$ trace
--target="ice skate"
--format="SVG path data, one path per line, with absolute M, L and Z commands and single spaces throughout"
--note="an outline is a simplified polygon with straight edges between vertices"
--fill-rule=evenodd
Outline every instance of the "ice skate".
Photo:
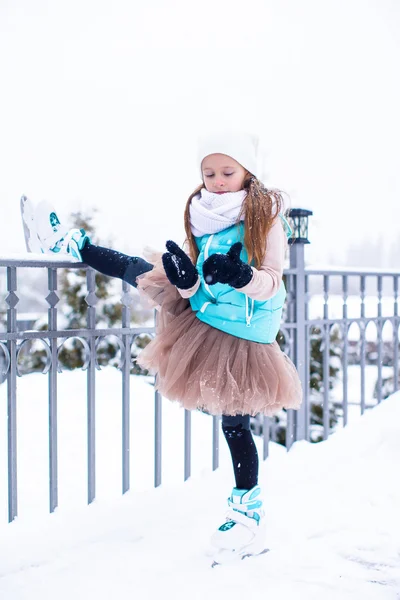
M 46 253 L 65 254 L 73 258 L 77 261 L 82 262 L 81 251 L 86 242 L 91 240 L 83 229 L 74 228 L 70 229 L 63 225 L 53 207 L 48 202 L 42 201 L 37 205 L 35 213 L 35 219 L 37 230 L 37 234 L 42 247 L 42 251 Z
M 225 521 L 211 537 L 211 552 L 213 560 L 212 566 L 223 564 L 228 564 L 247 557 L 259 555 L 268 551 L 265 545 L 266 531 L 265 519 L 262 500 L 260 498 L 261 490 L 258 485 L 249 490 L 241 490 L 234 487 L 228 501 L 229 509 L 226 514 Z

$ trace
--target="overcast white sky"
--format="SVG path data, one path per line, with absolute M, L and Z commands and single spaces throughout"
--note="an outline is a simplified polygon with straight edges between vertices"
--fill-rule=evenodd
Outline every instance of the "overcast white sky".
M 105 243 L 113 237 L 114 247 L 137 254 L 148 243 L 162 250 L 166 238 L 183 242 L 182 212 L 186 199 L 199 182 L 195 153 L 196 137 L 205 128 L 248 128 L 262 135 L 265 159 L 265 184 L 282 188 L 290 195 L 291 205 L 310 208 L 314 213 L 308 257 L 314 261 L 344 260 L 348 244 L 382 235 L 389 245 L 398 237 L 400 185 L 400 82 L 400 4 L 395 0 L 222 0 L 133 2 L 129 0 L 34 0 L 0 0 L 0 208 L 0 253 L 24 251 L 18 201 L 23 192 L 34 200 L 49 199 L 66 218 L 72 210 L 99 208 L 96 220 L 98 237 Z

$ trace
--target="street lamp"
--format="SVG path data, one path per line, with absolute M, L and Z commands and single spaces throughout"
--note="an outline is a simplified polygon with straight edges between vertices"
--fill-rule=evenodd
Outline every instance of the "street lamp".
M 288 212 L 288 221 L 293 231 L 291 243 L 301 243 L 306 244 L 310 243 L 308 239 L 308 217 L 314 213 L 311 211 L 306 209 L 296 208 L 291 208 Z

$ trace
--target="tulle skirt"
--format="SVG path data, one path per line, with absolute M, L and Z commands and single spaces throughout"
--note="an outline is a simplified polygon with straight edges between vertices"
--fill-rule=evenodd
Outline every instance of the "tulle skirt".
M 177 401 L 188 410 L 199 409 L 214 415 L 263 414 L 271 416 L 283 408 L 298 409 L 302 400 L 302 389 L 296 368 L 288 356 L 281 351 L 277 342 L 266 344 L 245 340 L 223 332 L 204 323 L 197 318 L 188 300 L 183 298 L 167 278 L 159 255 L 153 257 L 154 269 L 138 278 L 138 289 L 149 305 L 157 309 L 156 318 L 156 336 L 141 352 L 136 360 L 138 364 L 156 376 L 156 387 L 162 395 L 172 401 Z

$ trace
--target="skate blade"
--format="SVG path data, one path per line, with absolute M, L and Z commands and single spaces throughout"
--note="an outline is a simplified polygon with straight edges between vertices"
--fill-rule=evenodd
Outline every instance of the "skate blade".
M 20 211 L 22 220 L 25 242 L 27 252 L 41 254 L 43 252 L 40 241 L 37 235 L 36 226 L 34 218 L 34 206 L 30 199 L 23 195 L 20 200 Z
M 265 548 L 258 552 L 246 552 L 244 549 L 243 553 L 237 553 L 230 551 L 220 551 L 211 564 L 211 568 L 218 566 L 228 565 L 237 563 L 245 559 L 259 556 L 267 553 L 270 551 L 269 548 Z

